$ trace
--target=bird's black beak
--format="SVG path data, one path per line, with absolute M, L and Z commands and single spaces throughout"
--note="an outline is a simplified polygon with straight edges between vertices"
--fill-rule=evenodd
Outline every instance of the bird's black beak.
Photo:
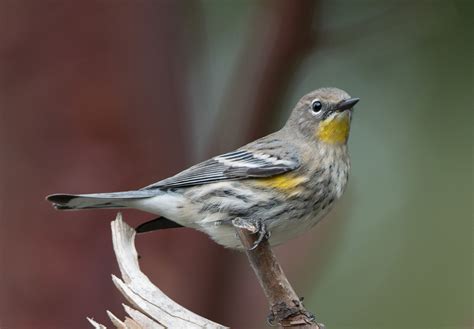
M 360 99 L 358 98 L 349 98 L 351 99 L 344 100 L 339 103 L 338 104 L 336 108 L 337 111 L 341 112 L 345 110 L 352 109 L 355 104 L 359 102 Z

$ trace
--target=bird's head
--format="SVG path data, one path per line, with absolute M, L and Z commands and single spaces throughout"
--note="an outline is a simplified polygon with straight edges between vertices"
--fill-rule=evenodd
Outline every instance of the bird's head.
M 290 129 L 296 129 L 306 137 L 324 143 L 337 145 L 346 144 L 348 139 L 353 108 L 355 104 L 359 101 L 359 98 L 351 98 L 349 94 L 340 89 L 334 88 L 321 88 L 307 94 L 300 99 L 288 120 L 287 127 L 293 127 Z

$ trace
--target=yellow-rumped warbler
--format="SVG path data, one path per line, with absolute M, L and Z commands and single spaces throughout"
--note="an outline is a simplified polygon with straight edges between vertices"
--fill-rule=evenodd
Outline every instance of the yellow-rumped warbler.
M 345 91 L 334 88 L 321 88 L 306 95 L 298 102 L 284 127 L 278 131 L 248 144 L 232 152 L 217 156 L 161 181 L 138 190 L 122 192 L 90 194 L 55 194 L 47 197 L 57 209 L 134 208 L 162 216 L 158 219 L 144 224 L 137 228 L 138 232 L 181 226 L 190 227 L 206 233 L 219 244 L 232 248 L 242 248 L 240 241 L 236 235 L 232 223 L 236 219 L 260 228 L 261 237 L 268 232 L 272 246 L 281 243 L 306 231 L 313 226 L 332 208 L 334 201 L 341 197 L 347 183 L 350 164 L 347 145 L 353 107 L 360 99 L 350 97 Z

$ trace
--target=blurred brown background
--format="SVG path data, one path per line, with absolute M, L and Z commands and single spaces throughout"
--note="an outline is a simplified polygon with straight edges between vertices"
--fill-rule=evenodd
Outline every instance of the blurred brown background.
M 306 297 L 307 305 L 330 328 L 471 328 L 473 324 L 472 166 L 473 26 L 471 1 L 216 1 L 117 0 L 113 1 L 0 0 L 0 329 L 47 328 L 86 328 L 86 315 L 107 324 L 106 309 L 122 315 L 122 298 L 111 283 L 110 274 L 118 272 L 112 250 L 109 225 L 115 211 L 55 212 L 43 198 L 52 192 L 84 192 L 115 191 L 141 187 L 177 172 L 198 161 L 232 149 L 280 127 L 300 95 L 322 86 L 337 86 L 362 99 L 355 115 L 350 143 L 353 162 L 352 178 L 346 195 L 329 218 L 308 234 L 276 249 L 282 263 L 299 294 Z M 262 328 L 268 311 L 265 299 L 243 255 L 219 247 L 202 234 L 186 229 L 159 232 L 140 237 L 137 242 L 143 271 L 171 297 L 197 313 L 234 328 Z M 125 221 L 135 225 L 152 217 L 135 211 L 125 211 Z

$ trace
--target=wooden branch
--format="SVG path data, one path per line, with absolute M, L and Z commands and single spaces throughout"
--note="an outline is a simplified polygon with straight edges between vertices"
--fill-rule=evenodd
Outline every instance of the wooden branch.
M 124 222 L 120 213 L 111 224 L 114 250 L 120 270 L 122 279 L 113 275 L 112 280 L 116 286 L 134 308 L 124 305 L 124 309 L 129 316 L 123 321 L 120 320 L 109 311 L 107 313 L 115 327 L 122 329 L 176 328 L 180 329 L 195 328 L 224 329 L 228 327 L 213 322 L 192 312 L 175 302 L 167 296 L 149 280 L 147 276 L 140 271 L 138 260 L 138 255 L 135 248 L 134 241 L 136 235 L 135 230 Z M 107 328 L 88 317 L 89 322 L 97 329 Z
M 123 321 L 107 310 L 108 316 L 115 327 L 121 329 L 138 329 L 171 328 L 184 329 L 191 328 L 225 329 L 229 327 L 215 323 L 192 312 L 175 302 L 167 296 L 149 280 L 147 276 L 140 271 L 137 252 L 134 243 L 136 231 L 124 222 L 119 212 L 116 218 L 111 224 L 113 245 L 122 279 L 112 275 L 113 282 L 119 290 L 134 308 L 123 304 L 125 312 L 130 316 Z M 324 325 L 316 323 L 313 315 L 306 311 L 301 301 L 290 284 L 269 245 L 267 239 L 263 239 L 255 249 L 250 250 L 257 240 L 257 234 L 249 229 L 234 227 L 245 249 L 250 263 L 262 287 L 270 305 L 271 313 L 268 319 L 270 324 L 278 324 L 285 328 L 301 328 L 324 329 Z M 89 318 L 88 320 L 95 329 L 106 329 L 106 327 Z
M 325 328 L 323 324 L 318 324 L 313 316 L 305 309 L 301 300 L 297 295 L 286 277 L 271 248 L 267 239 L 264 239 L 255 249 L 250 250 L 257 239 L 257 234 L 241 227 L 235 227 L 238 235 L 245 249 L 250 263 L 269 302 L 271 313 L 268 319 L 271 324 L 278 324 L 283 327 L 323 329 Z

